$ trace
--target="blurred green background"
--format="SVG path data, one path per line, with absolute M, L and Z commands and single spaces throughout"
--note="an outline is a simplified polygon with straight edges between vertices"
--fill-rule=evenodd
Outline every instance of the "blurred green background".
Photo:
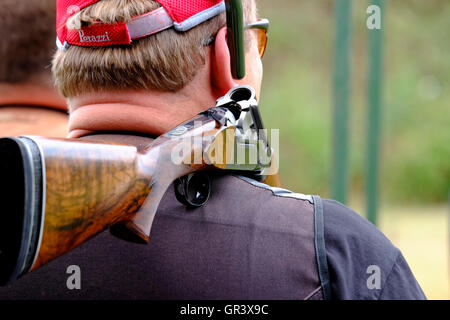
M 416 276 L 430 298 L 449 298 L 448 253 L 448 202 L 450 186 L 450 89 L 450 0 L 387 0 L 382 20 L 384 32 L 384 53 L 380 188 L 381 228 L 406 255 Z M 280 169 L 283 185 L 293 191 L 330 197 L 332 162 L 332 129 L 333 99 L 332 84 L 334 37 L 334 0 L 259 0 L 259 16 L 269 18 L 271 22 L 268 47 L 264 60 L 264 77 L 261 109 L 266 127 L 280 129 Z M 353 0 L 353 30 L 351 68 L 352 74 L 350 133 L 349 204 L 364 216 L 367 123 L 368 31 L 366 25 L 368 1 Z M 429 244 L 420 251 L 417 245 L 419 239 L 422 244 Z

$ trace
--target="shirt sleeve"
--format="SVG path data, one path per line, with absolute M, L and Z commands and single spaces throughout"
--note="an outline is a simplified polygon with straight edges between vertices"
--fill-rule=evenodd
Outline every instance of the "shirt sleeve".
M 375 226 L 355 212 L 338 202 L 331 200 L 323 200 L 324 231 L 325 243 L 332 299 L 349 300 L 406 299 L 427 299 L 416 280 L 402 254 L 380 230 Z
M 385 282 L 379 297 L 380 300 L 425 300 L 426 297 L 420 286 L 416 280 L 405 259 L 401 253 L 399 252 L 397 259 L 392 269 Z

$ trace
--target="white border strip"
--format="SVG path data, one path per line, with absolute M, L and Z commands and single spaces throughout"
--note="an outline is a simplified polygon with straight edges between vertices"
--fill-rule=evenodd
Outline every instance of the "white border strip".
M 56 44 L 58 49 L 62 51 L 66 51 L 70 46 L 66 40 L 63 45 L 57 36 L 56 38 Z
M 134 18 L 131 22 L 127 24 L 127 28 L 131 39 L 133 40 L 148 36 L 162 31 L 169 28 L 173 27 L 174 22 L 170 16 L 164 8 L 165 7 L 160 7 L 160 8 L 140 16 Z
M 299 199 L 297 200 L 302 200 L 310 202 L 312 204 L 314 204 L 314 200 L 312 196 L 298 193 L 295 193 L 289 190 L 281 188 L 275 187 L 270 186 L 261 182 L 255 180 L 245 176 L 239 175 L 234 175 L 237 177 L 255 186 L 269 190 L 275 195 L 281 197 Z
M 174 26 L 177 31 L 183 31 L 181 32 L 187 31 L 192 28 L 200 24 L 213 17 L 218 15 L 226 10 L 226 6 L 224 0 L 216 5 L 197 14 L 187 19 L 180 23 L 174 22 Z

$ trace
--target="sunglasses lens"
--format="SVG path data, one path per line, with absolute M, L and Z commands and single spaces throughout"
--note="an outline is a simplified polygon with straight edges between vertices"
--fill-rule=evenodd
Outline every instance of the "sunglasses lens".
M 257 34 L 258 48 L 261 59 L 263 57 L 266 49 L 267 43 L 268 38 L 266 30 L 262 29 L 255 29 L 257 30 Z

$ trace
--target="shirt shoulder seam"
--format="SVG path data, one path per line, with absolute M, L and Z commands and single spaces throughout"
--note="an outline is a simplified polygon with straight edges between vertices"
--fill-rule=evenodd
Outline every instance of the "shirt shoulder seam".
M 399 257 L 400 257 L 400 252 L 398 249 L 397 252 L 395 259 L 392 260 L 394 260 L 391 268 L 389 273 L 384 282 L 383 287 L 379 294 L 378 295 L 377 300 L 380 300 L 384 292 L 385 287 L 386 289 L 386 284 L 388 283 L 389 279 L 393 272 L 396 265 L 397 265 Z
M 239 175 L 233 175 L 232 176 L 251 185 L 251 186 L 267 191 L 271 191 L 274 197 L 283 198 L 295 199 L 301 201 L 307 201 L 312 204 L 314 204 L 313 196 L 309 195 L 306 195 L 298 193 L 295 193 L 287 189 L 277 188 L 272 187 L 263 183 L 247 177 Z

